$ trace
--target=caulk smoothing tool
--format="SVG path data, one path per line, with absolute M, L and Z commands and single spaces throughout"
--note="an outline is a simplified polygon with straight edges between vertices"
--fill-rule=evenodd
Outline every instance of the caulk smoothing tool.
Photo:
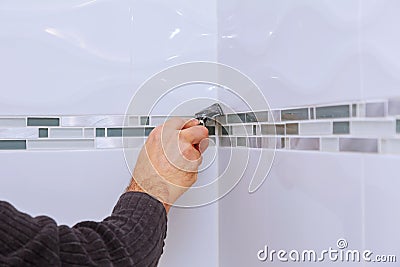
M 212 119 L 218 116 L 223 115 L 224 115 L 224 113 L 221 107 L 218 103 L 216 103 L 206 108 L 195 114 L 195 118 L 199 120 L 200 124 L 201 125 L 206 126 L 207 120 Z

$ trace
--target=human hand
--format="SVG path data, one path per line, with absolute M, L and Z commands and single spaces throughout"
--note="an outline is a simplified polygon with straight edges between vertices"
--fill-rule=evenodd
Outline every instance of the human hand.
M 205 151 L 208 146 L 208 128 L 198 125 L 200 121 L 193 119 L 188 121 L 178 118 L 174 118 L 155 128 L 150 134 L 138 157 L 131 182 L 127 190 L 130 191 L 141 191 L 149 194 L 163 202 L 168 213 L 170 206 L 186 191 L 197 181 L 198 168 L 202 161 L 201 153 Z

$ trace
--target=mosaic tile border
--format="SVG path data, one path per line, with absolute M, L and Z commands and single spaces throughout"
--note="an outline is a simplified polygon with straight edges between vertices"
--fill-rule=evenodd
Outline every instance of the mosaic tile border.
M 336 103 L 331 105 L 316 105 L 265 111 L 243 112 L 217 117 L 215 122 L 208 124 L 210 136 L 220 147 L 239 147 L 273 149 L 299 151 L 344 152 L 367 153 L 400 154 L 400 98 L 396 99 L 361 102 Z M 84 116 L 15 116 L 0 117 L 0 150 L 79 150 L 102 149 L 118 149 L 124 147 L 140 148 L 154 127 L 164 122 L 167 116 L 129 116 L 128 125 L 124 126 L 125 115 L 86 115 Z M 126 139 L 123 143 L 123 134 Z

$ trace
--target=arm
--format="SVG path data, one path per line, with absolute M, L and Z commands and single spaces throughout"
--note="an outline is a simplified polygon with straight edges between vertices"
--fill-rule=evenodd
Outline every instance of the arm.
M 13 206 L 5 202 L 0 202 L 0 265 L 13 266 L 66 266 L 70 265 L 91 266 L 156 266 L 162 253 L 166 231 L 166 211 L 162 204 L 147 194 L 136 192 L 127 192 L 121 196 L 113 211 L 112 215 L 101 222 L 82 222 L 71 228 L 66 226 L 58 226 L 50 217 L 42 216 L 33 218 L 16 210 Z
M 173 203 L 196 181 L 198 168 L 201 163 L 201 152 L 207 148 L 208 131 L 204 126 L 198 126 L 198 120 L 186 121 L 176 118 L 167 121 L 164 125 L 156 127 L 149 136 L 138 157 L 131 182 L 126 193 L 122 195 L 114 209 L 112 215 L 101 222 L 82 222 L 71 228 L 64 226 L 58 226 L 51 218 L 44 216 L 33 218 L 26 214 L 19 212 L 7 202 L 0 202 L 0 266 L 111 266 L 156 266 L 161 255 L 166 234 L 166 214 Z

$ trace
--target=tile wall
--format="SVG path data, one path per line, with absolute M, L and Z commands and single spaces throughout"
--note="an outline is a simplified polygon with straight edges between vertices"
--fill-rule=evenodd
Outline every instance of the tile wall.
M 349 249 L 371 249 L 376 254 L 389 254 L 400 256 L 398 223 L 400 214 L 393 205 L 400 202 L 399 194 L 395 193 L 397 172 L 396 168 L 400 163 L 398 147 L 399 137 L 399 122 L 397 102 L 400 96 L 399 63 L 399 32 L 396 27 L 399 23 L 397 14 L 400 9 L 400 2 L 389 0 L 328 0 L 324 1 L 292 0 L 245 1 L 233 0 L 221 0 L 218 9 L 219 45 L 218 54 L 219 62 L 235 67 L 245 73 L 254 80 L 268 100 L 275 121 L 267 120 L 266 115 L 256 123 L 239 118 L 226 123 L 219 144 L 219 169 L 224 170 L 227 165 L 239 166 L 241 159 L 228 158 L 230 151 L 249 147 L 252 155 L 241 181 L 236 188 L 219 202 L 219 266 L 328 266 L 332 263 L 286 262 L 260 262 L 256 253 L 266 245 L 271 249 L 312 249 L 320 251 L 335 246 L 338 238 L 346 238 Z M 269 147 L 277 147 L 273 164 L 268 177 L 259 190 L 250 195 L 248 191 L 253 169 L 257 167 L 258 153 Z M 222 92 L 219 96 L 237 112 L 247 113 L 248 109 Z M 364 263 L 335 262 L 334 266 L 370 266 Z M 398 263 L 372 263 L 377 266 L 397 266 Z

